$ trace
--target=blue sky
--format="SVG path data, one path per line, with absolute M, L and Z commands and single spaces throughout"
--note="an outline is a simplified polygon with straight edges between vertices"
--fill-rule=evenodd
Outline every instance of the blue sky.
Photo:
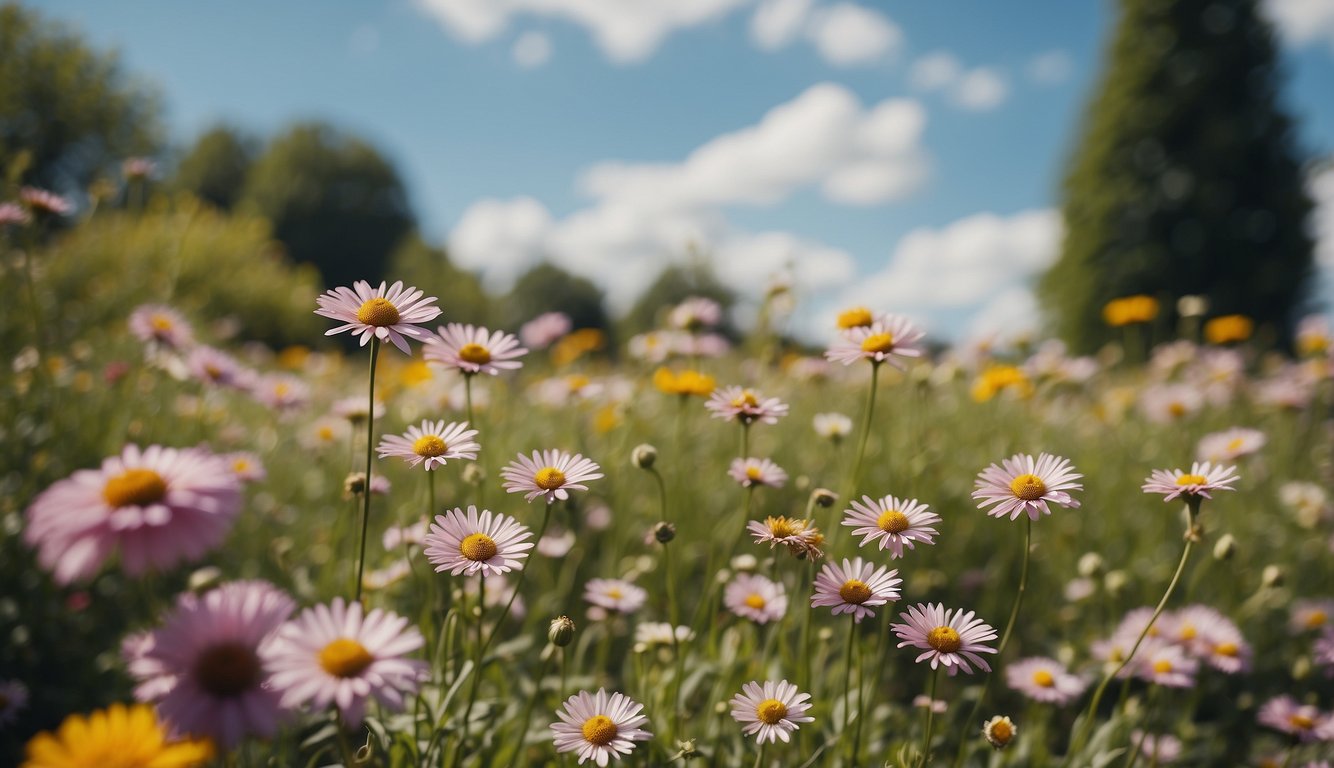
M 229 2 L 43 0 L 42 12 L 68 22 L 99 46 L 117 48 L 129 70 L 159 85 L 172 136 L 180 145 L 219 120 L 264 136 L 295 120 L 325 119 L 371 139 L 397 162 L 428 239 L 449 244 L 456 262 L 479 270 L 496 289 L 542 257 L 597 280 L 620 308 L 670 260 L 683 258 L 692 245 L 712 254 L 720 276 L 745 293 L 756 296 L 779 270 L 789 271 L 803 300 L 795 322 L 821 325 L 836 307 L 855 302 L 914 315 L 940 335 L 958 337 L 1033 321 L 1034 307 L 1028 284 L 1054 256 L 1060 233 L 1057 188 L 1113 17 L 1111 3 L 1074 0 L 895 2 L 824 0 L 393 0 L 383 3 L 236 0 Z M 1285 41 L 1286 103 L 1300 121 L 1302 142 L 1316 155 L 1334 151 L 1334 0 L 1267 0 Z M 1321 183 L 1323 240 L 1320 258 L 1334 271 L 1334 182 Z

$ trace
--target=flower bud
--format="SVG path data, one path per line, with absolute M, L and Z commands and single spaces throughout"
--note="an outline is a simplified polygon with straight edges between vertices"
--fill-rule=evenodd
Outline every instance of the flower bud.
M 653 467 L 658 457 L 657 449 L 651 444 L 644 443 L 637 446 L 632 450 L 632 462 L 638 467 L 642 469 L 649 469 Z
M 747 553 L 743 553 L 732 558 L 730 564 L 732 569 L 745 572 L 755 570 L 758 566 L 758 561 L 755 556 Z
M 1234 556 L 1237 546 L 1235 537 L 1231 534 L 1224 534 L 1216 543 L 1213 550 L 1213 555 L 1215 559 L 1222 561 L 1230 560 Z
M 353 472 L 346 476 L 344 483 L 344 491 L 347 496 L 358 496 L 365 492 L 366 484 L 366 476 L 364 472 Z
M 815 504 L 823 508 L 827 508 L 831 507 L 836 503 L 838 498 L 837 494 L 830 490 L 822 487 L 812 490 L 812 497 Z
M 1123 570 L 1115 570 L 1106 574 L 1104 578 L 1104 586 L 1109 593 L 1115 594 L 1120 592 L 1126 585 L 1128 581 L 1128 576 Z
M 667 522 L 660 522 L 653 527 L 653 536 L 659 543 L 666 544 L 674 540 L 676 534 L 676 530 L 675 526 Z
M 1087 552 L 1079 559 L 1077 569 L 1080 575 L 1087 578 L 1099 573 L 1102 571 L 1105 563 L 1101 555 L 1095 552 Z
M 475 463 L 470 463 L 464 466 L 461 474 L 463 481 L 467 484 L 476 486 L 481 484 L 485 479 L 485 472 L 479 464 Z
M 1277 565 L 1268 565 L 1263 569 L 1262 576 L 1262 586 L 1265 588 L 1275 588 L 1283 585 L 1285 580 L 1285 574 L 1281 567 Z
M 551 643 L 558 647 L 566 647 L 573 641 L 576 629 L 575 623 L 568 616 L 562 615 L 552 620 L 548 632 L 548 638 Z
M 216 587 L 221 581 L 222 573 L 218 568 L 211 566 L 206 566 L 193 571 L 190 575 L 188 581 L 188 590 L 196 594 L 202 594 Z

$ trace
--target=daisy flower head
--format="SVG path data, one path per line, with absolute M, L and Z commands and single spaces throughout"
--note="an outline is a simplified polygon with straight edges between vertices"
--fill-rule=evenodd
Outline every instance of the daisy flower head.
M 599 766 L 606 766 L 609 761 L 631 753 L 635 742 L 649 740 L 653 735 L 641 727 L 648 723 L 648 718 L 640 714 L 644 707 L 619 692 L 609 694 L 602 688 L 595 694 L 583 690 L 568 698 L 561 709 L 556 712 L 559 721 L 550 725 L 553 735 L 553 742 L 558 753 L 576 752 L 579 765 L 591 760 Z
M 1215 462 L 1232 461 L 1260 450 L 1267 442 L 1266 434 L 1258 430 L 1239 427 L 1235 427 L 1224 431 L 1209 434 L 1200 439 L 1197 448 L 1197 454 L 1200 460 Z
M 331 412 L 351 424 L 358 425 L 366 422 L 371 413 L 368 409 L 368 400 L 365 396 L 356 395 L 342 398 L 334 402 L 331 407 Z M 374 406 L 373 415 L 377 421 L 385 415 L 385 407 L 382 401 L 377 400 Z
M 958 609 L 946 610 L 942 604 L 919 604 L 908 609 L 905 616 L 907 622 L 890 626 L 900 641 L 897 647 L 912 646 L 924 651 L 914 660 L 918 662 L 929 660 L 933 669 L 943 664 L 951 676 L 959 670 L 972 674 L 972 664 L 989 673 L 990 667 L 979 654 L 997 652 L 984 644 L 996 639 L 997 633 L 991 626 L 975 616 L 975 612 Z
M 240 509 L 242 498 L 240 482 L 223 460 L 202 448 L 173 449 L 155 445 L 144 448 L 128 444 L 119 455 L 105 459 L 99 469 L 78 471 L 42 492 L 27 509 L 26 543 L 38 549 L 38 560 L 60 585 L 90 578 L 113 552 L 119 551 L 122 566 L 130 574 L 166 569 L 184 561 L 195 560 L 221 543 Z
M 1199 604 L 1187 606 L 1170 614 L 1164 614 L 1159 636 L 1181 646 L 1193 656 L 1215 668 L 1230 674 L 1239 672 L 1249 667 L 1252 649 L 1245 641 L 1238 627 L 1230 619 L 1211 607 Z
M 1143 653 L 1136 656 L 1133 662 L 1135 676 L 1157 685 L 1176 688 L 1188 688 L 1194 685 L 1195 675 L 1198 670 L 1198 661 L 1187 654 L 1181 646 L 1160 640 L 1156 639 L 1145 642 L 1142 648 Z
M 253 373 L 244 367 L 228 354 L 212 347 L 201 345 L 190 350 L 185 359 L 186 369 L 195 380 L 208 385 L 239 390 L 247 390 L 253 382 Z
M 1334 629 L 1327 628 L 1313 644 L 1312 653 L 1315 663 L 1323 667 L 1330 668 L 1334 668 Z
M 1008 716 L 995 716 L 983 723 L 982 735 L 994 749 L 999 750 L 1009 745 L 1017 734 L 1017 727 Z
M 734 614 L 763 625 L 780 619 L 785 615 L 788 605 L 785 589 L 781 583 L 773 581 L 764 576 L 756 574 L 739 573 L 729 582 L 724 591 L 724 605 Z
M 0 728 L 12 723 L 17 717 L 19 711 L 26 707 L 28 699 L 28 690 L 20 681 L 14 680 L 0 681 Z
M 21 205 L 13 202 L 0 203 L 0 229 L 25 225 L 31 222 L 31 217 Z
M 873 607 L 883 605 L 900 598 L 898 571 L 876 566 L 858 557 L 851 561 L 845 558 L 842 563 L 828 563 L 823 566 L 815 581 L 811 602 L 812 607 L 832 607 L 834 615 L 850 612 L 857 623 L 866 617 L 874 614 Z
M 280 694 L 282 707 L 293 708 L 308 703 L 314 710 L 336 705 L 346 726 L 357 727 L 362 723 L 368 703 L 373 698 L 394 712 L 404 707 L 404 697 L 415 692 L 418 682 L 428 675 L 427 663 L 403 657 L 424 645 L 422 635 L 406 618 L 377 608 L 364 615 L 360 603 L 347 604 L 340 597 L 330 603 L 309 608 L 287 623 L 261 648 L 260 656 L 272 673 L 268 685 Z
M 813 428 L 820 437 L 837 443 L 850 434 L 853 426 L 852 421 L 848 416 L 840 413 L 831 412 L 816 414 L 813 418 Z
M 244 483 L 261 481 L 266 478 L 266 471 L 262 462 L 257 454 L 247 451 L 240 451 L 221 455 L 220 457 L 227 465 L 239 480 Z
M 1183 748 L 1181 740 L 1171 734 L 1150 734 L 1138 729 L 1131 731 L 1131 743 L 1138 745 L 1139 752 L 1143 759 L 1154 765 L 1168 765 L 1176 762 L 1181 755 Z
M 679 625 L 674 628 L 670 623 L 662 622 L 642 622 L 636 625 L 634 636 L 636 644 L 641 644 L 648 647 L 662 645 L 670 646 L 676 643 L 685 643 L 694 639 L 694 632 L 689 626 Z
M 518 335 L 521 342 L 530 349 L 544 349 L 571 331 L 573 326 L 571 318 L 564 312 L 547 312 L 537 316 L 521 326 Z
M 1013 663 L 1006 667 L 1006 679 L 1008 686 L 1035 701 L 1063 706 L 1078 698 L 1087 686 L 1087 682 L 1083 678 L 1069 672 L 1064 665 L 1053 659 L 1042 657 L 1031 657 Z
M 1193 463 L 1190 472 L 1184 472 L 1180 469 L 1167 470 L 1157 469 L 1146 479 L 1141 491 L 1145 493 L 1154 493 L 1163 494 L 1165 503 L 1179 497 L 1196 502 L 1202 498 L 1211 498 L 1211 492 L 1219 490 L 1236 490 L 1231 486 L 1239 479 L 1235 466 L 1215 465 L 1208 461 Z
M 789 411 L 789 406 L 776 398 L 767 398 L 751 389 L 738 386 L 728 386 L 714 391 L 705 405 L 713 417 L 748 424 L 761 421 L 767 424 L 774 424 Z
M 519 369 L 523 364 L 517 360 L 528 352 L 513 335 L 502 331 L 489 332 L 485 327 L 453 323 L 437 328 L 437 333 L 428 338 L 425 355 L 427 360 L 443 368 L 457 370 L 467 376 L 483 373 L 496 376 L 501 370 Z
M 858 305 L 847 309 L 839 313 L 836 319 L 836 324 L 839 330 L 846 331 L 856 328 L 869 327 L 876 321 L 876 316 L 867 306 Z
M 1334 599 L 1327 598 L 1303 599 L 1294 601 L 1289 618 L 1289 628 L 1292 633 L 1299 634 L 1307 631 L 1318 630 L 1332 625 L 1334 621 Z
M 150 705 L 115 703 L 106 709 L 98 710 L 86 715 L 78 714 L 68 715 L 54 733 L 45 731 L 37 734 L 27 744 L 24 768 L 71 768 L 75 766 L 116 766 L 120 768 L 191 768 L 201 766 L 214 757 L 214 749 L 208 740 L 178 739 L 172 735 L 165 723 L 161 722 Z
M 993 464 L 979 473 L 972 497 L 978 500 L 980 509 L 995 505 L 987 514 L 999 518 L 1007 516 L 1013 521 L 1022 513 L 1027 513 L 1031 520 L 1038 520 L 1041 514 L 1050 514 L 1050 504 L 1054 503 L 1064 507 L 1077 508 L 1081 504 L 1067 492 L 1082 489 L 1082 484 L 1076 482 L 1082 475 L 1075 472 L 1070 460 L 1043 452 L 1035 459 L 1029 454 L 1017 454 L 1002 461 L 1000 466 Z
M 479 514 L 475 506 L 469 505 L 465 513 L 463 509 L 456 508 L 436 517 L 424 539 L 424 553 L 437 572 L 447 571 L 454 575 L 497 575 L 522 568 L 522 561 L 535 543 L 526 540 L 534 535 L 529 529 L 506 515 L 485 510 Z
M 785 484 L 788 477 L 787 473 L 780 467 L 770 460 L 753 457 L 734 459 L 728 471 L 729 476 L 739 483 L 742 487 L 765 486 L 780 488 Z
M 1287 734 L 1300 741 L 1307 742 L 1334 738 L 1334 719 L 1314 706 L 1300 703 L 1290 695 L 1284 694 L 1269 700 L 1261 707 L 1256 717 L 1260 724 Z
M 771 549 L 776 545 L 780 544 L 787 547 L 791 555 L 799 559 L 820 559 L 824 554 L 821 548 L 825 538 L 811 520 L 781 516 L 775 517 L 769 516 L 763 521 L 748 521 L 747 528 L 758 545 L 768 543 Z
M 51 191 L 35 187 L 25 186 L 20 189 L 19 198 L 29 210 L 38 215 L 51 215 L 62 216 L 70 214 L 74 207 L 70 200 Z
M 913 549 L 916 542 L 934 544 L 933 537 L 939 533 L 932 525 L 941 522 L 941 517 L 930 511 L 928 505 L 920 503 L 915 499 L 899 499 L 890 495 L 877 500 L 865 495 L 861 501 L 853 500 L 851 509 L 846 510 L 842 525 L 854 528 L 853 535 L 864 537 L 860 546 L 865 546 L 878 540 L 880 550 L 890 549 L 892 559 L 903 557 L 903 548 Z
M 133 310 L 128 318 L 128 325 L 131 333 L 144 344 L 153 344 L 172 349 L 181 349 L 191 345 L 193 338 L 192 328 L 183 316 L 172 307 L 158 304 L 144 304 Z
M 604 477 L 598 464 L 578 454 L 573 454 L 560 450 L 533 451 L 530 457 L 519 453 L 515 460 L 501 470 L 501 474 L 505 481 L 504 488 L 508 493 L 525 492 L 525 501 L 530 501 L 539 496 L 545 496 L 547 503 L 569 499 L 569 490 L 588 490 L 583 482 Z
M 585 584 L 584 599 L 595 606 L 625 614 L 633 613 L 643 606 L 647 598 L 646 590 L 626 580 L 593 578 Z
M 388 435 L 383 437 L 377 449 L 380 459 L 392 456 L 403 458 L 413 467 L 423 464 L 426 471 L 446 465 L 448 461 L 460 459 L 475 460 L 480 446 L 475 440 L 478 431 L 469 427 L 468 423 L 423 420 L 420 426 L 409 426 L 404 435 Z
M 283 412 L 299 409 L 307 403 L 310 397 L 310 387 L 298 377 L 287 374 L 276 374 L 262 377 L 253 387 L 253 396 L 261 403 L 276 411 Z
M 287 595 L 264 581 L 229 582 L 201 595 L 185 592 L 161 625 L 141 643 L 128 661 L 129 672 L 140 682 L 135 697 L 157 704 L 158 714 L 178 732 L 207 737 L 225 749 L 233 748 L 248 736 L 272 737 L 283 717 L 278 694 L 264 685 L 268 672 L 258 653 L 263 642 L 284 623 L 296 606 Z
M 397 281 L 387 288 L 384 281 L 374 290 L 367 281 L 357 281 L 352 288 L 338 287 L 317 298 L 318 309 L 314 313 L 345 323 L 328 331 L 324 335 L 334 335 L 348 330 L 359 336 L 361 346 L 365 346 L 372 337 L 392 343 L 406 354 L 411 354 L 406 338 L 422 340 L 430 333 L 416 325 L 434 320 L 442 311 L 434 305 L 437 297 L 425 297 L 422 291 Z
M 799 692 L 797 686 L 785 680 L 780 681 L 750 682 L 743 685 L 742 692 L 735 695 L 731 700 L 731 715 L 742 727 L 743 735 L 756 735 L 756 743 L 762 746 L 765 742 L 776 743 L 779 739 L 786 743 L 790 741 L 790 734 L 799 728 L 799 724 L 813 722 L 814 718 L 806 714 L 811 707 L 809 694 Z
M 916 358 L 922 356 L 922 350 L 914 345 L 924 337 L 924 332 L 908 319 L 900 315 L 888 314 L 877 319 L 869 325 L 861 325 L 847 329 L 843 337 L 826 351 L 825 356 L 829 361 L 850 365 L 862 360 L 870 360 L 875 366 L 885 361 L 897 368 L 903 369 L 904 365 L 898 358 Z
M 713 327 L 722 323 L 723 309 L 717 301 L 704 297 L 693 296 L 685 299 L 670 310 L 668 316 L 668 322 L 672 327 L 689 331 L 697 331 L 707 327 Z

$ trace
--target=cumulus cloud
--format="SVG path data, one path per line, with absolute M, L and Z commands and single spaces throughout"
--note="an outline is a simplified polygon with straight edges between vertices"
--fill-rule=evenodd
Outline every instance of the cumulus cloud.
M 800 38 L 810 43 L 825 61 L 835 66 L 848 67 L 869 65 L 891 56 L 902 47 L 904 36 L 900 29 L 889 17 L 877 10 L 850 2 L 841 2 L 817 8 L 810 0 L 764 0 L 756 8 L 750 20 L 750 36 L 760 49 L 773 51 L 788 46 Z
M 812 6 L 811 0 L 763 0 L 756 9 L 750 20 L 750 36 L 757 46 L 764 50 L 777 50 L 790 44 L 796 39 L 809 17 Z
M 1061 83 L 1069 79 L 1073 72 L 1074 63 L 1070 55 L 1065 50 L 1052 50 L 1034 56 L 1028 63 L 1027 72 L 1029 78 L 1034 82 L 1045 85 L 1052 85 Z
M 933 91 L 947 88 L 958 80 L 963 73 L 962 63 L 954 56 L 946 51 L 938 51 L 924 55 L 913 62 L 909 72 L 909 83 L 912 88 L 922 91 Z
M 1264 6 L 1284 37 L 1293 44 L 1299 46 L 1318 43 L 1328 44 L 1334 51 L 1334 0 L 1267 0 Z
M 546 35 L 536 32 L 527 32 L 517 38 L 512 49 L 512 54 L 515 61 L 521 68 L 534 68 L 542 66 L 550 59 L 552 48 L 550 40 Z
M 506 200 L 484 199 L 470 206 L 450 234 L 450 258 L 461 267 L 480 273 L 486 286 L 493 290 L 507 289 L 520 274 L 541 259 L 545 241 L 553 226 L 553 218 L 544 205 L 529 196 Z
M 1003 103 L 1008 93 L 1008 84 L 1000 73 L 992 68 L 980 67 L 971 70 L 964 74 L 951 89 L 950 95 L 953 102 L 959 107 L 970 110 L 981 111 L 993 109 Z
M 908 77 L 910 86 L 918 91 L 930 92 L 934 91 L 943 92 L 949 102 L 960 108 L 975 111 L 982 111 L 994 109 L 1005 101 L 1009 92 L 1008 82 L 1000 71 L 991 67 L 979 67 L 968 69 L 951 53 L 944 51 L 936 51 L 918 58 L 911 66 Z

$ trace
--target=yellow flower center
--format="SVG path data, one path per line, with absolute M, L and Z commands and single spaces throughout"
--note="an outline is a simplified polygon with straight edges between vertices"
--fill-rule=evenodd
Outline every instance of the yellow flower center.
M 1155 673 L 1160 674 L 1165 674 L 1169 673 L 1173 670 L 1173 666 L 1170 660 L 1164 659 L 1159 659 L 1153 663 L 1152 668 Z
M 788 707 L 782 702 L 775 699 L 766 699 L 759 704 L 756 709 L 756 715 L 764 724 L 773 725 L 779 723 L 788 713 Z
M 140 506 L 147 506 L 161 501 L 166 495 L 168 487 L 163 477 L 153 470 L 137 468 L 128 470 L 107 480 L 103 490 L 103 498 L 111 507 Z
M 393 303 L 383 297 L 378 297 L 365 301 L 358 310 L 356 316 L 358 321 L 363 324 L 376 327 L 385 327 L 397 324 L 401 318 L 399 311 Z
M 1310 611 L 1306 617 L 1305 624 L 1307 629 L 1315 629 L 1323 626 L 1328 619 L 1327 613 L 1323 610 L 1316 609 Z
M 758 407 L 759 403 L 754 393 L 749 390 L 744 390 L 740 395 L 732 399 L 731 406 L 735 408 L 749 407 L 753 408 Z
M 194 678 L 201 688 L 218 698 L 231 698 L 254 688 L 261 682 L 262 670 L 259 660 L 253 649 L 239 643 L 229 642 L 212 646 L 201 653 L 194 667 Z
M 934 628 L 927 634 L 927 642 L 930 647 L 941 653 L 955 653 L 962 647 L 961 635 L 953 627 L 941 625 Z
M 482 533 L 475 533 L 468 536 L 461 541 L 459 549 L 462 556 L 474 562 L 484 562 L 495 556 L 498 552 L 498 547 L 492 538 Z
M 1197 630 L 1192 624 L 1186 623 L 1181 626 L 1178 631 L 1178 639 L 1183 642 L 1193 640 L 1198 634 Z
M 153 315 L 150 321 L 151 326 L 155 331 L 164 332 L 174 329 L 174 325 L 171 319 L 164 315 Z
M 1002 746 L 1007 745 L 1012 739 L 1014 735 L 1013 729 L 1009 722 L 1005 720 L 998 720 L 990 725 L 988 734 L 992 743 Z
M 1214 650 L 1218 655 L 1227 657 L 1236 658 L 1239 654 L 1239 648 L 1237 644 L 1229 642 L 1217 644 Z
M 872 334 L 862 341 L 861 348 L 864 352 L 873 353 L 889 353 L 894 347 L 894 338 L 892 334 L 888 333 Z
M 858 605 L 864 603 L 871 598 L 872 592 L 868 586 L 863 581 L 856 579 L 849 579 L 840 587 L 839 594 L 842 599 L 847 603 Z
M 485 347 L 481 345 L 473 343 L 463 344 L 458 351 L 458 357 L 467 362 L 478 365 L 484 365 L 490 362 L 492 358 L 489 350 Z
M 1034 684 L 1044 688 L 1054 687 L 1055 679 L 1051 672 L 1045 669 L 1039 669 L 1033 673 L 1032 679 Z
M 606 596 L 613 600 L 619 600 L 623 598 L 624 594 L 622 590 L 616 587 L 611 587 L 606 592 Z
M 249 461 L 245 459 L 237 459 L 233 461 L 232 467 L 233 471 L 239 474 L 247 472 L 251 469 L 251 465 Z
M 877 525 L 880 530 L 893 534 L 898 534 L 910 528 L 910 522 L 906 515 L 902 512 L 897 510 L 887 510 L 880 515 L 877 521 Z
M 766 604 L 766 601 L 764 597 L 757 593 L 752 593 L 745 598 L 744 603 L 747 607 L 758 610 L 764 608 Z
M 1183 474 L 1177 478 L 1176 484 L 1179 486 L 1198 485 L 1202 485 L 1207 482 L 1207 478 L 1203 476 L 1195 474 Z
M 545 467 L 537 472 L 534 479 L 535 484 L 541 489 L 549 491 L 557 489 L 563 486 L 566 481 L 566 476 L 562 471 L 554 467 Z
M 1244 442 L 1242 438 L 1236 437 L 1229 441 L 1226 446 L 1226 450 L 1231 451 L 1229 452 L 1240 450 L 1243 446 Z
M 1292 727 L 1298 730 L 1309 730 L 1314 728 L 1315 723 L 1313 718 L 1300 714 L 1294 714 L 1289 717 L 1289 722 Z
M 618 736 L 618 726 L 608 717 L 604 715 L 596 715 L 586 720 L 582 727 L 582 734 L 585 740 L 592 744 L 599 746 L 606 746 Z
M 795 521 L 785 517 L 766 517 L 766 525 L 772 537 L 777 538 L 785 538 L 798 534 L 804 529 L 804 525 L 800 525 Z
M 1041 498 L 1047 493 L 1047 487 L 1042 479 L 1032 473 L 1026 473 L 1018 476 L 1011 482 L 1011 489 L 1015 496 L 1025 501 L 1033 501 Z
M 319 654 L 319 663 L 326 672 L 337 677 L 348 678 L 357 676 L 374 662 L 374 658 L 362 644 L 352 638 L 340 637 L 325 646 Z
M 837 320 L 837 324 L 840 329 L 848 329 L 858 327 L 871 326 L 874 320 L 872 312 L 867 307 L 854 307 L 839 314 Z
M 324 441 L 332 441 L 335 436 L 333 428 L 329 426 L 325 425 L 319 427 L 317 431 L 317 436 Z
M 429 458 L 444 455 L 448 449 L 446 442 L 437 435 L 423 435 L 413 443 L 412 449 L 416 455 Z
M 1167 410 L 1170 415 L 1178 418 L 1186 415 L 1187 411 L 1185 404 L 1179 401 L 1173 401 L 1168 406 Z
M 753 482 L 758 481 L 762 479 L 762 474 L 761 469 L 757 466 L 746 466 L 745 474 L 748 479 Z

